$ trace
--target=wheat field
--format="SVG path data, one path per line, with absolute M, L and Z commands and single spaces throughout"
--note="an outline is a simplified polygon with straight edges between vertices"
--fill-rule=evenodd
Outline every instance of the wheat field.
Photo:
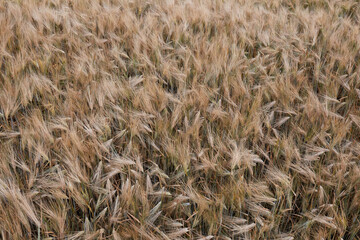
M 360 237 L 360 1 L 328 0 L 195 0 L 191 1 L 163 0 L 16 0 L 2 0 L 0 4 L 0 239 L 196 239 L 201 240 L 251 239 L 288 240 L 334 239 L 352 240 Z

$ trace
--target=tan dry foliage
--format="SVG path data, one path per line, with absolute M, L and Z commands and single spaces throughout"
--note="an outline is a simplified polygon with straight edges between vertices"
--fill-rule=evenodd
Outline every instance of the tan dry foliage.
M 360 54 L 360 6 L 357 1 L 333 0 L 244 1 L 198 0 L 188 1 L 56 0 L 0 1 L 0 235 L 2 239 L 279 239 L 359 239 L 360 235 Z

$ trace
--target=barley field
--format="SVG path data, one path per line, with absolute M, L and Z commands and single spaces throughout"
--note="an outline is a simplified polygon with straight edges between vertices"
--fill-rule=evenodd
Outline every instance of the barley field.
M 184 239 L 211 240 L 246 239 L 285 240 L 360 239 L 360 2 L 340 0 L 194 0 L 2 0 L 0 4 L 0 239 L 115 239 Z

